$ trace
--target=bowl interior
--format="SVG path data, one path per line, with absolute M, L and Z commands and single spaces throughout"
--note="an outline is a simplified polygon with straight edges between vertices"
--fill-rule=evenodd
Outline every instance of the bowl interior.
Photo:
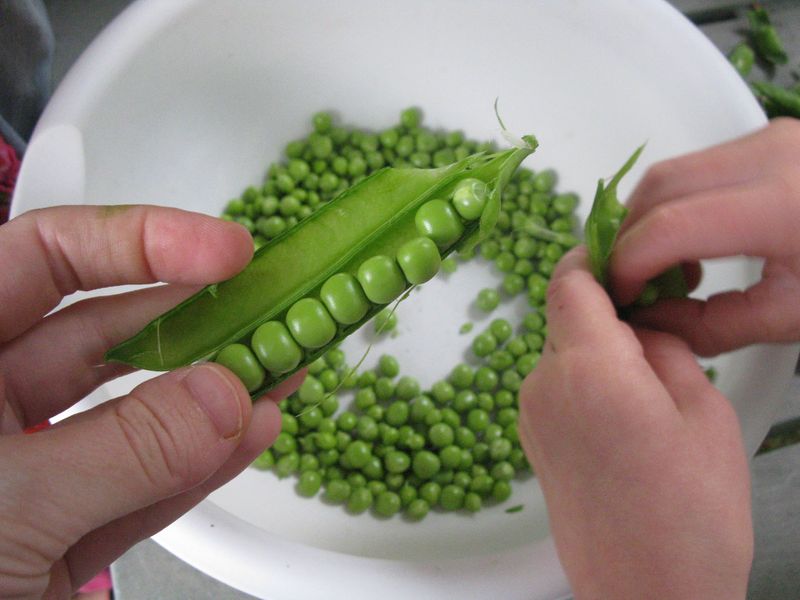
M 43 117 L 35 136 L 42 141 L 55 126 L 68 125 L 78 130 L 82 161 L 81 201 L 89 204 L 148 203 L 171 205 L 215 215 L 247 185 L 261 183 L 267 164 L 279 158 L 285 142 L 307 135 L 311 113 L 332 109 L 342 123 L 379 130 L 395 123 L 400 110 L 412 104 L 423 108 L 428 126 L 465 130 L 472 138 L 501 140 L 492 107 L 496 97 L 505 123 L 517 133 L 535 133 L 541 147 L 525 166 L 558 169 L 560 190 L 579 192 L 585 218 L 598 177 L 610 176 L 639 144 L 648 142 L 643 158 L 621 187 L 624 197 L 647 166 L 662 158 L 714 144 L 759 126 L 764 120 L 748 90 L 707 41 L 665 3 L 606 0 L 472 2 L 408 0 L 402 3 L 238 0 L 234 3 L 186 0 L 167 6 L 152 0 L 137 3 L 104 33 L 70 74 Z M 230 529 L 243 545 L 254 530 L 306 547 L 357 557 L 410 561 L 442 561 L 491 556 L 510 549 L 529 549 L 547 537 L 546 513 L 535 478 L 517 483 L 508 504 L 470 516 L 436 514 L 421 524 L 346 515 L 340 508 L 297 498 L 291 481 L 278 481 L 272 474 L 249 470 L 206 501 L 235 519 Z M 426 285 L 399 308 L 401 335 L 378 343 L 365 363 L 370 366 L 384 351 L 399 357 L 403 371 L 430 385 L 464 357 L 469 337 L 457 334 L 461 324 L 474 319 L 477 331 L 492 317 L 524 313 L 524 302 L 507 303 L 489 318 L 477 315 L 472 303 L 478 289 L 499 283 L 497 272 L 479 259 Z M 765 432 L 795 356 L 785 348 L 755 348 L 718 358 L 719 385 L 735 402 L 749 445 L 753 449 Z M 711 263 L 699 294 L 745 285 L 758 276 L 757 265 L 743 259 Z M 258 574 L 228 575 L 213 566 L 226 560 L 217 556 L 202 568 L 252 593 L 260 593 Z M 498 597 L 517 597 L 524 581 L 528 594 L 537 588 L 535 570 L 499 584 Z M 344 347 L 353 363 L 370 341 L 368 333 L 358 333 Z M 52 202 L 32 192 L 17 198 L 16 212 Z M 106 397 L 126 392 L 141 374 L 104 385 Z M 188 528 L 189 546 L 213 548 L 216 541 Z M 524 511 L 509 516 L 503 508 L 524 503 Z M 44 172 L 32 166 L 21 176 L 29 180 Z

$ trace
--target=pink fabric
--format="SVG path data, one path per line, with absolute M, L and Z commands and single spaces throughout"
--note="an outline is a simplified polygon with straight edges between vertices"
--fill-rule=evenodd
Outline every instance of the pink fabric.
M 79 592 L 85 593 L 98 591 L 111 590 L 112 588 L 112 582 L 109 569 L 105 569 L 91 580 L 79 589 Z

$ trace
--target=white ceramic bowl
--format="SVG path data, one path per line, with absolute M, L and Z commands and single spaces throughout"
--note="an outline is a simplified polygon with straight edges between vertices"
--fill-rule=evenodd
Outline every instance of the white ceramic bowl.
M 627 192 L 648 165 L 661 158 L 714 144 L 761 126 L 765 118 L 745 86 L 718 51 L 674 9 L 659 0 L 510 0 L 370 2 L 366 0 L 273 2 L 261 0 L 140 0 L 115 21 L 79 60 L 55 94 L 35 132 L 20 175 L 13 213 L 60 203 L 159 203 L 215 214 L 247 185 L 258 182 L 286 142 L 307 133 L 311 113 L 334 108 L 346 123 L 379 129 L 394 123 L 400 110 L 412 104 L 423 107 L 428 125 L 464 129 L 476 139 L 499 138 L 491 103 L 499 96 L 504 120 L 514 131 L 537 134 L 542 148 L 526 163 L 533 168 L 555 167 L 561 176 L 560 189 L 580 192 L 584 217 L 598 177 L 611 175 L 636 146 L 647 140 L 647 151 L 621 190 Z M 535 479 L 517 483 L 511 501 L 473 516 L 433 514 L 421 524 L 348 516 L 339 508 L 295 497 L 292 483 L 251 469 L 156 537 L 158 543 L 201 570 L 243 591 L 272 600 L 328 598 L 460 598 L 554 599 L 569 592 L 548 534 L 544 505 Z M 389 351 L 400 357 L 404 370 L 429 384 L 461 358 L 466 341 L 457 334 L 460 324 L 475 317 L 468 304 L 479 288 L 497 283 L 495 277 L 475 260 L 445 281 L 433 281 L 400 308 L 401 336 L 379 344 L 370 357 Z M 766 432 L 794 364 L 796 348 L 760 346 L 718 358 L 719 386 L 736 403 L 749 449 L 754 450 Z M 758 277 L 758 265 L 742 259 L 711 264 L 699 294 L 748 284 Z M 124 393 L 142 374 L 104 385 L 83 406 Z M 363 334 L 346 342 L 351 357 L 365 345 Z M 524 511 L 507 515 L 504 507 L 524 503 Z M 523 309 L 509 304 L 505 314 Z

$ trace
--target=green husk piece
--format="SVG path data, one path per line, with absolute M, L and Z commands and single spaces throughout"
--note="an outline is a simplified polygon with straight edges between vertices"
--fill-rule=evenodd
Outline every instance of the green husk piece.
M 620 228 L 628 212 L 627 208 L 619 201 L 617 193 L 618 184 L 634 165 L 645 148 L 642 144 L 631 156 L 606 185 L 603 179 L 599 179 L 593 204 L 585 225 L 585 236 L 591 272 L 599 283 L 607 288 L 607 273 L 610 260 Z M 685 297 L 689 292 L 681 267 L 676 266 L 651 280 L 636 303 L 640 305 L 649 305 L 662 298 L 672 298 Z

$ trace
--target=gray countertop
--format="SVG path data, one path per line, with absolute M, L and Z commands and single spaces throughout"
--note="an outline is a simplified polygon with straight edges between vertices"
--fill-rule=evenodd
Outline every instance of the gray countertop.
M 800 595 L 800 444 L 757 456 L 752 463 L 754 522 L 756 538 L 756 551 L 748 597 L 752 600 L 796 600 Z M 112 566 L 116 599 L 131 600 L 181 598 L 227 600 L 242 600 L 250 597 L 206 576 L 147 540 L 134 547 Z M 53 68 L 54 83 L 58 82 L 80 53 L 106 24 L 127 6 L 130 0 L 45 0 L 53 26 L 57 42 Z M 744 27 L 743 8 L 748 2 L 732 0 L 673 0 L 673 4 L 698 23 L 703 32 L 725 53 L 741 39 L 741 31 Z M 790 56 L 800 57 L 800 2 L 796 0 L 767 0 L 761 3 L 766 5 L 787 46 Z M 795 378 L 787 396 L 786 406 L 778 422 L 800 416 L 800 378 Z M 785 73 L 779 83 L 789 83 L 789 75 Z

